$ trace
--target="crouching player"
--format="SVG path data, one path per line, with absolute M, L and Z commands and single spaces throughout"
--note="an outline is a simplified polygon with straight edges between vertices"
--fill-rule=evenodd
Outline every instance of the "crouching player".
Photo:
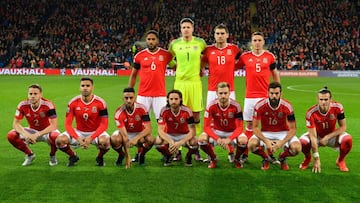
M 230 85 L 226 82 L 220 82 L 217 86 L 216 94 L 217 98 L 210 102 L 206 109 L 204 116 L 204 130 L 205 132 L 200 135 L 198 143 L 203 151 L 208 154 L 211 160 L 207 168 L 215 168 L 217 163 L 217 159 L 213 149 L 213 145 L 219 144 L 222 148 L 227 149 L 229 144 L 236 145 L 237 149 L 234 162 L 236 168 L 242 168 L 243 166 L 240 161 L 240 157 L 246 149 L 247 143 L 247 139 L 246 135 L 242 133 L 243 129 L 243 123 L 242 110 L 240 104 L 234 100 L 230 98 Z
M 328 146 L 336 149 L 340 149 L 339 155 L 336 161 L 336 164 L 341 171 L 345 172 L 350 171 L 346 165 L 345 160 L 346 155 L 351 151 L 352 145 L 352 136 L 346 132 L 346 121 L 343 106 L 339 103 L 332 101 L 332 92 L 325 87 L 319 91 L 317 95 L 318 103 L 310 108 L 307 112 L 306 117 L 306 123 L 308 130 L 308 132 L 301 136 L 300 139 L 302 146 L 302 151 L 306 157 L 300 165 L 300 168 L 304 170 L 308 168 L 312 158 L 310 152 L 312 148 L 314 160 L 312 171 L 313 173 L 321 172 L 320 158 L 318 150 L 318 146 Z M 338 128 L 336 128 L 336 123 L 338 123 Z
M 151 135 L 151 126 L 149 114 L 146 110 L 145 106 L 139 103 L 135 102 L 135 91 L 133 87 L 128 87 L 123 90 L 123 100 L 124 104 L 119 107 L 115 112 L 115 122 L 118 129 L 112 135 L 110 139 L 111 143 L 113 149 L 119 153 L 118 158 L 115 165 L 119 166 L 122 165 L 122 162 L 126 154 L 126 168 L 129 168 L 131 162 L 129 152 L 129 147 L 137 146 L 141 149 L 139 155 L 138 161 L 140 166 L 145 165 L 145 155 L 151 148 L 153 144 L 155 139 Z M 125 149 L 125 152 L 122 150 Z
M 37 84 L 33 84 L 28 87 L 28 99 L 20 102 L 17 107 L 17 108 L 13 122 L 13 127 L 14 129 L 9 132 L 7 136 L 9 142 L 16 148 L 26 154 L 25 159 L 21 166 L 26 166 L 31 165 L 33 160 L 35 159 L 35 155 L 32 150 L 27 146 L 30 144 L 34 144 L 37 142 L 45 142 L 49 144 L 50 148 L 50 156 L 49 165 L 54 166 L 58 164 L 55 154 L 57 150 L 57 148 L 55 144 L 55 140 L 60 133 L 57 129 L 57 124 L 58 124 L 56 112 L 54 104 L 50 101 L 46 99 L 42 98 L 42 87 Z M 23 127 L 21 124 L 24 117 L 26 118 L 29 127 Z
M 281 98 L 282 92 L 281 84 L 277 82 L 273 82 L 269 84 L 268 93 L 268 98 L 263 99 L 256 103 L 254 110 L 253 121 L 253 130 L 254 134 L 250 139 L 248 144 L 249 150 L 263 158 L 262 170 L 269 170 L 269 163 L 273 161 L 270 155 L 283 147 L 284 151 L 279 156 L 279 160 L 282 170 L 289 170 L 289 167 L 285 160 L 289 156 L 296 156 L 301 150 L 301 145 L 298 138 L 296 136 L 296 123 L 293 108 L 289 102 Z M 268 152 L 267 154 L 265 151 L 265 146 Z
M 192 166 L 192 155 L 198 150 L 197 143 L 195 136 L 195 126 L 193 114 L 191 110 L 187 107 L 182 104 L 182 93 L 178 90 L 173 90 L 167 93 L 167 105 L 162 108 L 158 122 L 158 135 L 155 141 L 156 148 L 164 157 L 164 166 L 170 165 L 173 157 L 178 151 L 181 146 L 185 146 L 189 149 L 186 155 L 186 166 Z

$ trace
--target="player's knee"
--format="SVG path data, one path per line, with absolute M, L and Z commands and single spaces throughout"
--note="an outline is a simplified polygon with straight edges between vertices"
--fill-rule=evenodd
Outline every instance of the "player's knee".
M 291 150 L 293 155 L 296 155 L 301 152 L 302 148 L 302 146 L 300 142 L 293 142 L 290 147 Z
M 19 135 L 15 130 L 11 130 L 13 131 L 8 132 L 7 137 L 8 141 L 10 142 L 16 139 Z
M 248 148 L 250 151 L 254 151 L 259 144 L 259 141 L 256 139 L 250 139 L 248 142 Z

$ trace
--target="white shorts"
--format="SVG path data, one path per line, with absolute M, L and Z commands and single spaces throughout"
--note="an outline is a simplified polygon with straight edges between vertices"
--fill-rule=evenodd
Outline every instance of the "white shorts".
M 215 134 L 221 138 L 227 138 L 231 136 L 233 132 L 228 132 L 217 130 L 213 130 Z M 216 140 L 212 139 L 214 138 L 209 137 L 209 142 L 212 143 L 215 147 L 217 144 Z M 233 145 L 236 145 L 237 143 L 237 139 L 233 139 L 230 143 Z M 245 136 L 245 137 L 247 136 L 243 133 L 239 135 L 239 137 L 241 136 Z
M 70 141 L 70 146 L 71 144 L 74 148 L 78 148 L 80 145 L 80 143 L 78 141 L 68 134 L 68 132 L 65 132 L 61 134 L 64 135 L 68 137 Z M 83 132 L 76 129 L 75 130 L 76 134 L 81 138 L 84 138 L 92 135 L 95 132 Z M 111 137 L 110 136 L 105 130 L 104 132 L 94 139 L 91 143 L 91 144 L 96 145 L 98 145 L 98 138 L 101 136 Z
M 138 95 L 136 101 L 139 103 L 143 104 L 149 113 L 150 113 L 150 110 L 153 110 L 154 113 L 157 120 L 160 116 L 160 112 L 163 107 L 166 106 L 167 102 L 167 100 L 165 96 L 163 97 L 154 97 L 142 96 Z
M 252 121 L 253 119 L 254 108 L 257 102 L 261 100 L 262 99 L 264 98 L 245 98 L 244 101 L 243 116 L 243 120 L 246 121 Z
M 281 131 L 279 132 L 262 132 L 265 138 L 269 139 L 270 140 L 282 140 L 286 137 L 287 133 L 287 131 Z M 283 147 L 288 147 L 294 142 L 299 142 L 299 139 L 295 136 L 294 136 L 286 143 L 285 143 Z M 260 146 L 265 146 L 265 143 L 261 140 L 254 134 L 250 139 L 252 139 L 254 138 L 260 141 Z
M 345 136 L 350 135 L 346 132 L 343 133 L 338 136 L 336 136 L 328 140 L 327 146 L 334 148 L 336 150 L 340 149 L 339 148 L 339 144 L 340 145 L 343 138 Z M 300 139 L 306 140 L 306 141 L 310 142 L 310 140 L 308 132 L 307 132 L 302 135 L 301 135 Z M 317 144 L 319 145 L 319 141 Z M 318 139 L 317 139 L 318 141 L 320 140 Z
M 181 140 L 185 138 L 187 135 L 188 134 L 175 134 L 177 135 L 173 134 L 167 134 L 168 136 L 169 137 L 174 141 L 176 142 Z
M 133 139 L 138 133 L 139 135 L 139 132 L 129 132 L 127 133 L 129 141 Z M 114 131 L 115 132 L 111 135 L 114 136 L 119 135 L 119 130 L 118 130 Z
M 208 91 L 207 93 L 206 108 L 210 103 L 211 101 L 217 98 L 216 91 Z M 235 91 L 231 91 L 230 94 L 230 98 L 234 99 L 235 101 L 236 99 Z
M 49 144 L 49 137 L 50 133 L 46 133 L 48 134 L 45 134 L 41 136 L 36 139 L 36 142 L 45 142 Z M 32 134 L 39 132 L 37 130 L 30 128 L 26 127 L 23 129 Z M 23 135 L 19 134 L 19 135 L 22 140 L 25 140 L 25 137 Z M 58 132 L 60 134 L 59 130 L 56 130 L 54 131 L 51 132 Z

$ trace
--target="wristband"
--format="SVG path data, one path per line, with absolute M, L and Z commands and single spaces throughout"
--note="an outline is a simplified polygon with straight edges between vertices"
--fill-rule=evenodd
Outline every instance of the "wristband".
M 313 157 L 316 158 L 320 157 L 319 156 L 319 152 L 315 152 L 314 154 L 313 152 Z

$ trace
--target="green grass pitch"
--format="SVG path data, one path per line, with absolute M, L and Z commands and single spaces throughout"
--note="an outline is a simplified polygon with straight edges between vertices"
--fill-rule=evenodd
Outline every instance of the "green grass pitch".
M 353 137 L 353 148 L 346 160 L 351 172 L 343 173 L 336 168 L 335 163 L 338 152 L 328 148 L 321 148 L 320 152 L 322 167 L 322 174 L 312 174 L 310 170 L 301 171 L 298 167 L 303 158 L 303 154 L 287 159 L 291 170 L 282 172 L 278 166 L 271 165 L 268 171 L 260 170 L 261 158 L 250 153 L 248 162 L 243 169 L 236 169 L 227 162 L 227 152 L 216 147 L 216 152 L 220 160 L 217 168 L 213 170 L 207 169 L 207 164 L 194 162 L 193 167 L 185 167 L 183 162 L 176 163 L 171 167 L 163 167 L 160 154 L 154 148 L 148 153 L 145 167 L 139 167 L 136 163 L 129 169 L 113 166 L 117 155 L 112 149 L 105 156 L 106 167 L 95 167 L 96 148 L 92 145 L 89 150 L 76 149 L 80 159 L 77 166 L 71 168 L 66 167 L 67 159 L 66 155 L 58 150 L 57 156 L 60 164 L 52 168 L 48 164 L 49 147 L 44 143 L 39 143 L 31 147 L 37 156 L 32 165 L 27 167 L 21 167 L 24 155 L 9 144 L 6 138 L 6 134 L 11 128 L 14 112 L 19 101 L 27 97 L 27 86 L 32 83 L 39 83 L 43 88 L 43 95 L 54 102 L 57 108 L 60 132 L 64 130 L 63 124 L 67 102 L 74 96 L 79 94 L 79 77 L 51 76 L 0 76 L 1 99 L 0 104 L 0 177 L 0 202 L 354 202 L 360 199 L 360 188 L 359 135 L 360 113 L 358 109 L 360 99 L 359 78 L 305 78 L 285 77 L 281 78 L 283 86 L 283 96 L 293 104 L 297 121 L 297 137 L 305 132 L 305 111 L 316 102 L 316 91 L 326 85 L 332 90 L 334 99 L 340 102 L 344 105 L 347 122 L 347 130 Z M 127 86 L 128 77 L 94 77 L 95 93 L 105 99 L 108 105 L 109 115 L 109 127 L 108 132 L 112 133 L 115 129 L 113 118 L 114 111 L 122 102 L 122 89 Z M 243 106 L 244 88 L 244 78 L 236 78 L 236 89 L 237 99 Z M 167 77 L 167 90 L 172 88 L 174 77 Z M 204 89 L 203 94 L 205 99 L 207 78 L 203 78 Z M 154 137 L 156 134 L 156 124 L 152 118 Z M 135 154 L 135 147 L 130 152 Z

